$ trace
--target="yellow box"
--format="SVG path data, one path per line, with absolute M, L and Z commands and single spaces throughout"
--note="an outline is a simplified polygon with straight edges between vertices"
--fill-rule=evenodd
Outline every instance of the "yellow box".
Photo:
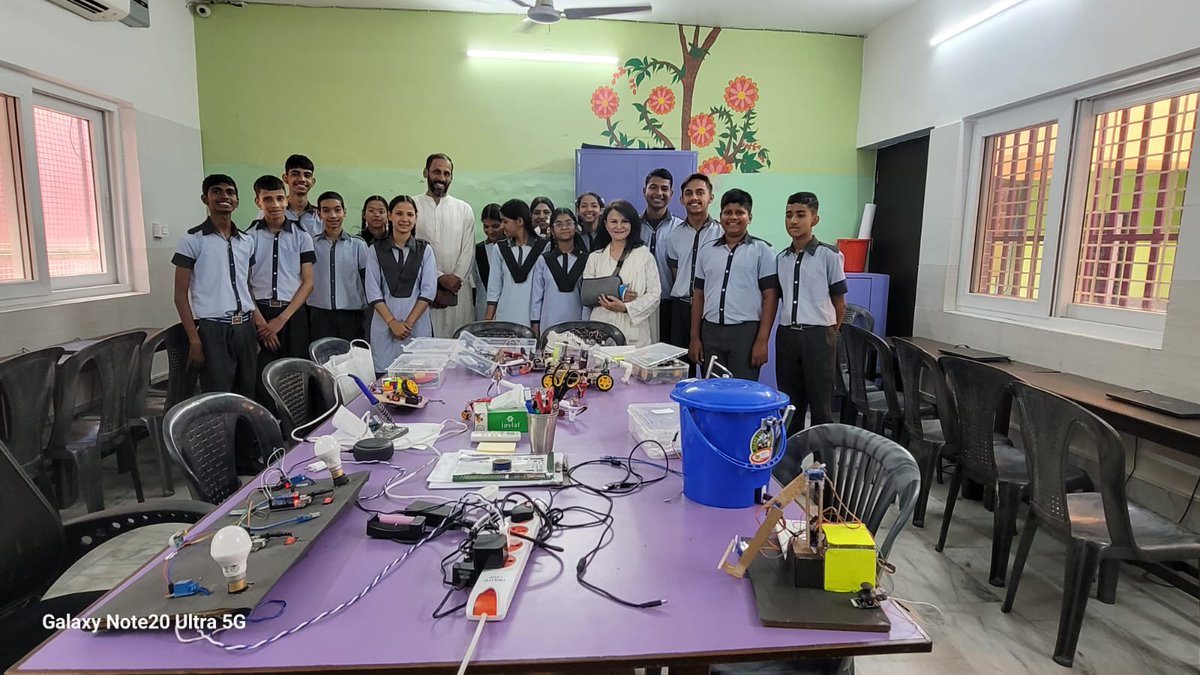
M 825 567 L 824 590 L 834 592 L 858 592 L 864 582 L 876 585 L 876 552 L 873 538 L 866 526 L 859 524 L 824 524 L 821 529 L 828 546 L 825 555 Z

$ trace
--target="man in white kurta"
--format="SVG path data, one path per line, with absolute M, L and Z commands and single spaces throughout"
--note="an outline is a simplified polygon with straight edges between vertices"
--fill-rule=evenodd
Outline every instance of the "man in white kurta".
M 433 154 L 427 160 L 424 175 L 428 188 L 426 194 L 414 197 L 417 207 L 417 237 L 431 242 L 437 267 L 439 288 L 457 294 L 457 304 L 447 307 L 435 302 L 431 311 L 434 335 L 440 337 L 451 337 L 458 328 L 475 320 L 470 289 L 474 286 L 470 273 L 473 260 L 475 227 L 473 209 L 467 203 L 447 194 L 452 180 L 453 166 L 451 160 L 443 154 Z

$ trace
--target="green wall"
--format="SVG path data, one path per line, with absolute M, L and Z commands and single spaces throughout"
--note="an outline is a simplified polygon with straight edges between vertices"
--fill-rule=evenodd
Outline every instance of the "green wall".
M 227 7 L 195 25 L 205 171 L 231 173 L 244 189 L 238 223 L 249 222 L 254 208 L 249 186 L 259 174 L 282 172 L 282 160 L 294 151 L 309 155 L 317 165 L 317 190 L 336 189 L 344 195 L 353 214 L 367 194 L 423 193 L 421 170 L 426 154 L 441 151 L 454 157 L 456 172 L 452 193 L 479 209 L 485 202 L 544 194 L 563 204 L 574 198 L 574 150 L 583 143 L 606 144 L 606 122 L 593 112 L 591 98 L 598 87 L 610 86 L 622 100 L 613 120 L 623 132 L 650 140 L 633 108 L 635 97 L 626 75 L 613 84 L 614 66 L 478 60 L 465 57 L 468 48 L 617 55 L 621 62 L 647 56 L 680 63 L 679 29 L 672 25 L 608 21 L 574 21 L 524 34 L 514 32 L 518 16 L 435 12 L 305 8 L 253 5 L 237 11 Z M 854 149 L 862 63 L 862 39 L 852 37 L 725 29 L 698 70 L 692 115 L 723 105 L 724 89 L 736 76 L 750 77 L 759 91 L 754 106 L 754 141 L 769 151 L 770 166 L 756 173 L 731 173 L 715 177 L 717 191 L 737 186 L 756 197 L 755 231 L 778 244 L 787 240 L 781 221 L 787 195 L 798 190 L 814 190 L 823 201 L 820 237 L 851 236 L 873 189 L 874 153 Z M 679 103 L 660 119 L 664 133 L 680 144 Z M 671 86 L 681 95 L 668 73 L 657 74 L 637 87 L 637 98 L 644 100 L 655 85 Z M 717 141 L 698 150 L 701 163 L 715 155 Z

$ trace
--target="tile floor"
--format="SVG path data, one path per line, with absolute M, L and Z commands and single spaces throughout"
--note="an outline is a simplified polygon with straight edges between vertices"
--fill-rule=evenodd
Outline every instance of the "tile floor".
M 893 591 L 896 597 L 938 606 L 911 605 L 935 643 L 931 654 L 861 657 L 855 660 L 856 671 L 862 675 L 916 673 L 924 675 L 983 673 L 1067 673 L 1050 659 L 1057 628 L 1065 556 L 1063 544 L 1039 532 L 1029 559 L 1013 613 L 999 612 L 1004 590 L 987 584 L 992 517 L 978 501 L 959 501 L 944 554 L 934 552 L 946 488 L 935 484 L 924 529 L 910 527 L 898 537 L 891 560 L 897 565 Z M 1145 576 L 1139 568 L 1124 566 L 1115 605 L 1109 606 L 1092 599 L 1089 603 L 1074 668 L 1077 673 L 1200 673 L 1200 601 Z M 52 595 L 112 587 L 161 549 L 175 526 L 163 525 L 138 530 L 97 550 L 75 566 L 49 591 Z M 134 502 L 128 476 L 116 473 L 114 460 L 106 461 L 104 482 L 109 507 Z M 142 473 L 148 497 L 158 498 L 160 487 L 157 471 L 147 452 L 142 452 Z M 176 497 L 189 498 L 185 480 L 176 477 Z M 80 504 L 63 513 L 67 518 L 84 513 Z

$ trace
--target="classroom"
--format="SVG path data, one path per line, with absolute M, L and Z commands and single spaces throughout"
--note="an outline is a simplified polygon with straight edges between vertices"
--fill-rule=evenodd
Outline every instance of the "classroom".
M 1199 4 L 1182 0 L 11 0 L 0 6 L 0 490 L 10 511 L 1 521 L 0 670 L 6 673 L 409 672 L 631 675 L 777 673 L 1200 672 L 1200 175 L 1189 172 L 1200 114 Z

